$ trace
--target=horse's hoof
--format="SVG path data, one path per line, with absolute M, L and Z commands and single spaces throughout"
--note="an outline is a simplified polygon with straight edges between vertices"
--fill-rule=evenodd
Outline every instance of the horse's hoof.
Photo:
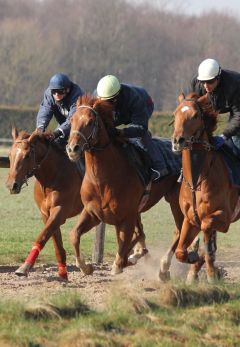
M 188 254 L 188 263 L 191 264 L 195 263 L 199 260 L 199 256 L 197 252 L 193 251 L 190 251 Z
M 27 277 L 30 270 L 32 266 L 32 265 L 28 263 L 25 263 L 19 267 L 15 272 L 16 275 L 19 276 L 23 276 Z
M 112 267 L 111 274 L 111 275 L 115 275 L 119 274 L 123 272 L 123 269 L 114 263 Z
M 166 282 L 170 281 L 171 277 L 170 279 L 170 271 L 162 272 L 160 269 L 159 274 L 159 278 L 162 282 Z
M 134 255 L 130 255 L 128 258 L 128 261 L 129 265 L 133 265 L 137 264 L 137 262 L 138 258 Z
M 86 264 L 86 265 L 83 270 L 82 268 L 81 270 L 84 274 L 85 275 L 92 275 L 94 270 L 93 265 L 91 264 Z
M 68 280 L 68 274 L 67 273 L 65 274 L 59 274 L 59 279 L 62 281 L 67 282 Z

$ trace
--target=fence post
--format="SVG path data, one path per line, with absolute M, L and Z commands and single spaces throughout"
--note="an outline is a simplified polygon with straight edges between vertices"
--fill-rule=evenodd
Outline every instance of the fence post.
M 101 222 L 96 228 L 95 239 L 92 255 L 92 262 L 98 264 L 103 262 L 104 248 L 105 230 L 105 224 Z

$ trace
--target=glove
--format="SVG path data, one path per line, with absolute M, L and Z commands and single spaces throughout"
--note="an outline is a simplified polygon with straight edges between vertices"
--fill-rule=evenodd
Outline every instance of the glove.
M 53 131 L 53 139 L 51 140 L 54 140 L 62 136 L 63 138 L 63 134 L 61 130 L 57 129 Z
M 225 135 L 223 134 L 218 135 L 225 141 L 227 139 Z

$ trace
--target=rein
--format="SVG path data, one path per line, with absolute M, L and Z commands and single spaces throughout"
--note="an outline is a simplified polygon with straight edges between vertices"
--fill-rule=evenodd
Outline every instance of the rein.
M 95 139 L 96 136 L 99 128 L 99 115 L 97 111 L 92 107 L 87 105 L 81 105 L 77 108 L 86 108 L 91 110 L 95 116 L 94 123 L 91 131 L 89 136 L 87 137 L 80 131 L 76 130 L 72 130 L 71 133 L 77 135 L 84 140 L 84 142 L 82 146 L 82 151 L 101 151 L 105 149 L 111 142 L 110 141 L 105 144 L 104 146 L 100 147 L 96 147 L 92 145 L 91 145 L 90 141 Z
M 37 163 L 36 156 L 36 154 L 34 146 L 30 145 L 30 155 L 33 154 L 33 168 L 29 171 L 27 173 L 25 177 L 24 176 L 23 184 L 25 183 L 27 187 L 28 185 L 28 179 L 35 175 L 36 171 L 39 170 L 42 164 L 46 159 L 49 153 L 50 147 L 49 145 L 48 148 L 48 149 L 43 158 L 40 162 L 41 163 Z M 28 140 L 26 139 L 22 140 L 19 140 L 15 141 L 16 144 L 21 143 L 28 143 Z M 22 188 L 24 188 L 23 186 Z

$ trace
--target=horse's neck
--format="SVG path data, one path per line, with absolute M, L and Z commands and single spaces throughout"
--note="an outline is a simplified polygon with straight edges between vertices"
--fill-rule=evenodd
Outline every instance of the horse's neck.
M 199 182 L 206 178 L 208 175 L 213 158 L 213 151 L 209 151 L 205 149 L 196 149 L 192 148 L 194 149 L 184 149 L 182 155 L 182 159 L 183 175 L 185 180 L 190 184 L 192 188 L 195 188 Z
M 36 155 L 36 162 L 38 166 L 38 168 L 36 171 L 35 176 L 41 184 L 46 185 L 44 186 L 51 185 L 53 181 L 54 183 L 55 178 L 64 167 L 61 163 L 64 160 L 62 155 L 55 150 L 51 147 L 41 152 L 41 154 Z
M 128 158 L 124 158 L 123 154 L 119 148 L 112 144 L 108 144 L 110 145 L 103 150 L 90 152 L 85 152 L 85 160 L 86 174 L 90 174 L 99 180 L 105 180 L 109 181 L 118 174 L 125 174 L 126 168 L 128 164 L 127 159 Z

